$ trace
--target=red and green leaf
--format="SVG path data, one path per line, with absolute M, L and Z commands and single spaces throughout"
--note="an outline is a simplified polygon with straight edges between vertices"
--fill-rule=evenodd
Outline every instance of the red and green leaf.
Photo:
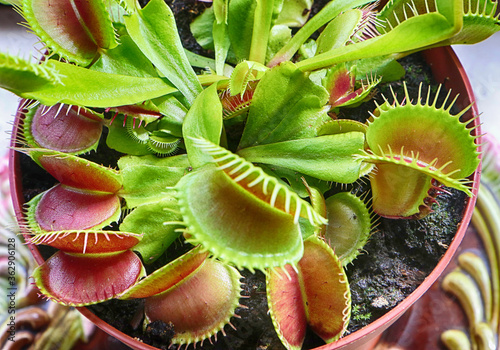
M 110 193 L 99 193 L 81 190 L 58 184 L 57 185 L 37 196 L 28 203 L 27 218 L 29 229 L 36 233 L 40 232 L 78 230 L 98 230 L 116 221 L 120 218 L 121 210 L 120 200 L 117 195 Z
M 160 268 L 140 281 L 132 287 L 122 293 L 119 297 L 120 299 L 145 298 L 166 292 L 175 288 L 186 279 L 197 271 L 202 266 L 209 254 L 198 247 L 191 250 L 180 257 Z
M 68 253 L 96 254 L 111 253 L 118 253 L 130 249 L 140 242 L 142 236 L 134 233 L 113 231 L 94 231 L 90 230 L 84 231 L 61 231 L 42 233 L 37 234 L 28 239 L 28 243 L 37 244 L 45 244 Z
M 354 106 L 362 102 L 367 98 L 375 86 L 379 83 L 381 79 L 372 79 L 365 83 L 362 80 L 357 88 L 356 84 L 356 79 L 355 66 L 349 68 L 344 64 L 340 64 L 328 70 L 328 71 L 323 83 L 330 95 L 329 99 L 329 103 L 332 109 L 336 107 Z
M 325 242 L 316 237 L 312 237 L 305 241 L 304 254 L 298 265 L 299 273 L 303 290 L 307 317 L 310 328 L 327 343 L 337 340 L 345 331 L 347 327 L 350 315 L 350 306 L 351 302 L 349 284 L 341 263 L 332 250 Z
M 287 265 L 282 268 L 277 268 L 268 274 L 267 283 L 267 291 L 269 307 L 275 329 L 281 340 L 289 350 L 301 350 L 305 338 L 307 327 L 307 318 L 305 310 L 303 297 L 300 286 L 299 276 L 296 270 L 290 265 Z
M 312 236 L 304 242 L 304 254 L 298 265 L 296 270 L 288 266 L 283 269 L 276 269 L 267 273 L 267 290 L 269 307 L 275 328 L 288 349 L 300 349 L 304 340 L 306 327 L 308 327 L 327 343 L 333 342 L 342 336 L 349 322 L 351 301 L 348 281 L 341 263 L 332 250 L 325 242 L 316 236 Z
M 36 234 L 28 239 L 28 243 L 35 244 L 41 244 L 48 245 L 68 253 L 95 254 L 111 253 L 124 251 L 130 249 L 139 243 L 142 237 L 141 235 L 128 232 L 108 231 L 86 230 L 77 231 L 73 230 L 59 231 Z
M 18 150 L 31 156 L 35 162 L 36 162 L 58 180 L 61 184 L 80 189 L 110 193 L 116 193 L 122 186 L 122 179 L 120 174 L 115 170 L 99 165 L 88 160 L 71 155 L 46 149 L 28 148 L 30 149 L 20 149 Z
M 160 320 L 166 323 L 173 323 L 176 334 L 171 341 L 175 344 L 190 344 L 199 342 L 214 336 L 228 324 L 236 309 L 239 305 L 239 300 L 241 292 L 240 280 L 241 276 L 235 268 L 212 259 L 207 259 L 194 273 L 180 282 L 177 286 L 166 292 L 146 299 L 145 304 L 145 313 L 148 321 Z
M 102 128 L 103 124 L 101 116 L 91 111 L 82 108 L 67 106 L 61 104 L 57 104 L 51 107 L 41 106 L 28 112 L 24 121 L 23 130 L 23 135 L 29 145 L 36 148 L 46 148 L 61 152 L 75 154 L 82 154 L 96 149 L 102 132 Z
M 119 106 L 106 109 L 107 113 L 110 111 L 116 115 L 121 114 L 125 115 L 125 119 L 129 119 L 129 118 L 133 120 L 133 128 L 140 128 L 142 124 L 146 125 L 151 122 L 158 120 L 162 116 L 158 109 L 151 101 L 141 103 L 132 105 L 123 106 Z
M 48 47 L 50 51 L 69 61 L 85 66 L 91 63 L 97 56 L 101 49 L 109 49 L 115 47 L 117 43 L 113 26 L 103 0 L 23 0 L 22 5 L 22 13 L 31 29 L 37 34 Z
M 46 297 L 59 303 L 65 305 L 80 306 L 98 303 L 113 298 L 136 283 L 145 273 L 143 266 L 137 255 L 130 251 L 104 255 L 75 255 L 59 251 L 34 270 L 33 277 L 37 286 Z

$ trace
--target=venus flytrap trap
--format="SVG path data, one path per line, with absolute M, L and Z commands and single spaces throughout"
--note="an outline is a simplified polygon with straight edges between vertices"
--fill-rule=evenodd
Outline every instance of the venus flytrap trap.
M 364 0 L 331 1 L 307 21 L 312 2 L 233 0 L 215 2 L 191 24 L 193 34 L 204 48 L 213 50 L 214 60 L 184 50 L 171 9 L 161 0 L 152 0 L 144 7 L 133 1 L 91 1 L 84 3 L 62 0 L 49 3 L 44 0 L 24 0 L 16 7 L 45 45 L 47 54 L 37 63 L 0 53 L 0 86 L 27 100 L 16 135 L 20 152 L 27 154 L 59 182 L 27 203 L 23 229 L 33 244 L 49 245 L 59 250 L 33 273 L 36 284 L 48 298 L 68 305 L 88 305 L 111 299 L 143 299 L 143 325 L 158 321 L 173 324 L 175 333 L 170 343 L 188 346 L 216 338 L 239 309 L 242 291 L 240 270 L 265 272 L 270 315 L 280 339 L 288 349 L 301 349 L 308 327 L 325 342 L 333 342 L 344 334 L 349 322 L 351 295 L 345 267 L 354 263 L 375 228 L 375 214 L 393 218 L 420 218 L 430 213 L 437 194 L 447 185 L 471 195 L 467 178 L 479 165 L 475 130 L 459 119 L 467 109 L 453 115 L 450 92 L 441 104 L 421 87 L 415 97 L 404 86 L 404 101 L 395 100 L 366 108 L 362 121 L 347 119 L 351 110 L 375 98 L 379 84 L 401 79 L 405 70 L 395 59 L 426 48 L 460 42 L 474 43 L 500 30 L 495 1 L 463 2 L 459 0 L 413 1 L 390 1 L 378 14 L 375 3 Z M 363 195 L 353 194 L 363 181 L 371 190 Z M 68 278 L 78 281 L 77 287 L 67 285 Z M 200 73 L 199 66 L 210 68 Z
M 440 191 L 439 184 L 459 189 L 471 195 L 466 178 L 479 164 L 475 140 L 466 124 L 459 121 L 460 117 L 468 108 L 455 115 L 450 114 L 454 101 L 448 104 L 449 93 L 440 107 L 436 106 L 440 88 L 432 103 L 429 89 L 426 98 L 422 97 L 422 87 L 420 86 L 419 95 L 413 104 L 405 86 L 405 104 L 398 102 L 395 96 L 393 106 L 387 102 L 377 108 L 376 113 L 368 124 L 366 135 L 368 150 L 357 156 L 365 162 L 374 162 L 376 169 L 370 180 L 373 193 L 373 210 L 380 215 L 391 217 L 425 216 L 431 209 L 434 198 Z M 427 118 L 432 121 L 432 125 L 425 126 Z M 403 190 L 406 186 L 411 186 L 410 192 Z

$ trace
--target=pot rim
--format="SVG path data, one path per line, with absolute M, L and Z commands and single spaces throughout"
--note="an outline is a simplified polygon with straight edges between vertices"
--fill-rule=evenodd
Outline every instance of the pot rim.
M 458 248 L 464 236 L 472 216 L 476 201 L 480 180 L 481 166 L 469 177 L 473 183 L 472 191 L 473 195 L 467 199 L 464 215 L 453 240 L 445 253 L 436 266 L 420 285 L 407 297 L 391 310 L 366 326 L 332 343 L 316 348 L 316 350 L 330 350 L 347 348 L 355 343 L 360 346 L 379 335 L 394 322 L 434 284 L 451 260 Z M 453 85 L 455 94 L 460 93 L 456 103 L 462 102 L 463 106 L 457 106 L 463 108 L 471 104 L 471 108 L 465 114 L 474 125 L 474 132 L 478 139 L 477 144 L 481 145 L 481 129 L 478 116 L 478 111 L 471 85 L 464 69 L 455 53 L 451 47 L 440 47 L 427 50 L 422 52 L 426 60 L 430 65 L 436 80 L 443 83 L 445 87 Z M 9 154 L 9 175 L 11 195 L 17 221 L 22 223 L 23 212 L 22 180 L 17 174 L 20 168 L 20 157 L 15 148 L 20 146 L 12 136 Z M 148 345 L 120 331 L 94 314 L 85 306 L 76 308 L 87 318 L 102 330 L 134 349 L 149 350 L 157 350 L 158 348 Z M 27 244 L 36 262 L 40 265 L 44 261 L 37 247 L 32 244 Z M 17 135 L 21 113 L 21 107 L 15 115 L 15 121 L 12 135 Z M 478 146 L 479 157 L 481 160 L 481 146 Z

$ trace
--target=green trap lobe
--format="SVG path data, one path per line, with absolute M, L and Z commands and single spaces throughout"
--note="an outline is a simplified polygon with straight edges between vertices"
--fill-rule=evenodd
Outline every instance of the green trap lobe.
M 274 271 L 270 271 L 267 276 L 267 292 L 269 307 L 273 322 L 280 338 L 284 344 L 288 344 L 287 349 L 300 350 L 305 338 L 307 326 L 307 320 L 299 281 L 299 277 L 291 265 L 287 265 L 282 268 L 278 268 Z
M 235 312 L 236 308 L 239 304 L 240 290 L 239 273 L 233 268 L 214 260 L 207 260 L 199 270 L 180 285 L 170 291 L 145 299 L 145 314 L 150 321 L 161 320 L 167 323 L 171 322 L 174 326 L 176 333 L 172 340 L 173 344 L 186 344 L 195 343 L 210 337 L 223 329 Z
M 154 272 L 146 278 L 140 281 L 135 285 L 120 296 L 121 299 L 140 298 L 144 298 L 163 293 L 173 288 L 187 280 L 187 278 L 196 272 L 204 263 L 208 255 L 208 252 L 200 252 L 200 249 L 196 248 L 192 250 Z
M 347 278 L 340 262 L 331 249 L 324 241 L 315 237 L 309 239 L 304 242 L 304 256 L 299 262 L 298 266 L 307 313 L 308 323 L 311 329 L 327 343 L 336 340 L 344 333 L 348 323 L 350 306 L 350 292 Z
M 294 223 L 293 216 L 276 209 L 263 202 L 241 187 L 223 172 L 212 167 L 207 167 L 202 170 L 189 174 L 182 178 L 177 187 L 178 202 L 185 222 L 193 241 L 202 243 L 206 248 L 216 256 L 233 262 L 238 266 L 244 266 L 250 268 L 263 268 L 273 266 L 280 266 L 298 261 L 302 253 L 302 243 L 299 225 Z

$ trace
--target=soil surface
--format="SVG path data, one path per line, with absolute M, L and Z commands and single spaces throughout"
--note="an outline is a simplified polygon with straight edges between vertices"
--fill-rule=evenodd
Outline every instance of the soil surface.
M 438 197 L 439 205 L 434 206 L 434 212 L 422 220 L 391 220 L 380 218 L 363 253 L 346 268 L 351 288 L 353 309 L 348 333 L 354 332 L 388 312 L 415 289 L 432 270 L 446 250 L 456 230 L 465 206 L 466 196 L 461 192 L 450 189 L 448 194 L 444 194 Z M 268 349 L 277 350 L 284 349 L 275 332 L 269 316 L 265 290 L 265 279 L 262 273 L 253 274 L 244 270 L 244 291 L 241 303 L 249 308 L 241 308 L 236 312 L 241 318 L 233 318 L 231 322 L 235 329 L 225 326 L 226 337 L 219 334 L 218 341 L 211 344 L 206 340 L 203 347 L 196 347 L 206 349 L 230 349 L 235 350 Z M 116 328 L 160 349 L 176 349 L 169 346 L 169 340 L 175 330 L 172 325 L 156 322 L 147 326 L 143 332 L 142 300 L 122 301 L 113 300 L 89 307 L 89 309 Z M 22 155 L 22 166 L 24 193 L 26 201 L 55 184 L 54 179 L 43 171 L 26 156 Z M 181 35 L 187 48 L 197 52 L 202 52 L 201 48 L 190 38 L 189 22 L 208 5 L 201 2 L 192 2 L 192 7 L 175 1 L 167 1 L 176 13 Z M 417 54 L 403 59 L 402 63 L 408 68 L 405 79 L 409 85 L 410 95 L 415 96 L 420 81 L 431 82 L 432 78 L 430 72 L 419 55 Z M 354 119 L 366 119 L 368 115 L 367 111 L 373 111 L 376 106 L 372 100 L 350 111 Z M 382 93 L 391 100 L 390 86 L 401 92 L 402 82 L 388 83 L 378 87 L 377 103 L 383 103 Z M 107 145 L 102 141 L 97 153 L 89 155 L 92 160 L 104 164 L 114 164 L 116 158 L 112 155 L 109 159 L 95 159 L 96 155 L 102 154 Z M 304 350 L 324 344 L 311 333 L 307 339 Z M 352 190 L 360 193 L 368 190 L 365 184 L 359 183 Z M 54 251 L 50 249 L 42 249 L 43 255 L 48 256 Z

